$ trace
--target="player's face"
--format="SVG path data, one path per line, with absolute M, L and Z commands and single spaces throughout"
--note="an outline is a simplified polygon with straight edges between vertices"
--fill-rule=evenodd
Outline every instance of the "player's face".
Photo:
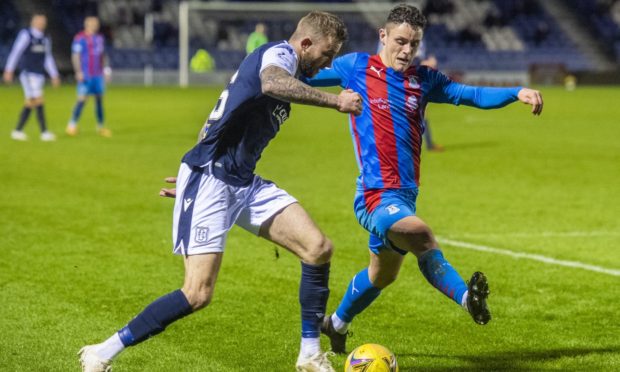
M 302 49 L 299 62 L 300 70 L 305 77 L 313 77 L 318 73 L 320 69 L 330 66 L 335 56 L 339 51 L 341 47 L 341 43 L 333 43 L 330 38 L 322 38 L 314 42 L 309 38 L 302 40 Z
M 86 32 L 93 34 L 99 31 L 100 24 L 98 18 L 94 17 L 87 17 L 84 22 L 84 27 Z
M 44 31 L 46 28 L 47 20 L 46 16 L 42 15 L 37 15 L 32 18 L 31 22 L 31 26 L 36 29 L 40 31 Z
M 383 49 L 380 53 L 380 57 L 385 65 L 399 72 L 404 72 L 409 68 L 416 54 L 424 33 L 420 28 L 411 26 L 407 23 L 402 23 L 398 25 L 389 25 L 384 29 L 380 29 L 380 38 L 383 45 Z

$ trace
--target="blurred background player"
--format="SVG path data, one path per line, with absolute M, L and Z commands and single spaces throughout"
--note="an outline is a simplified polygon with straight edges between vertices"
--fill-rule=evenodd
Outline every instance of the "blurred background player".
M 438 62 L 435 55 L 427 52 L 426 43 L 424 40 L 422 40 L 418 49 L 414 63 L 416 63 L 417 59 L 417 64 L 435 69 L 438 67 Z M 424 133 L 423 133 L 426 146 L 427 150 L 432 151 L 440 152 L 444 150 L 443 146 L 435 143 L 432 138 L 432 134 L 429 120 L 426 114 L 423 119 Z
M 266 35 L 266 28 L 265 24 L 261 23 L 257 23 L 255 27 L 255 31 L 251 33 L 248 37 L 246 45 L 246 53 L 249 54 L 262 45 L 268 42 L 268 38 Z
M 49 74 L 55 87 L 60 85 L 59 74 L 52 53 L 51 39 L 44 32 L 47 25 L 46 14 L 34 13 L 31 19 L 30 27 L 20 31 L 14 43 L 5 67 L 3 78 L 6 83 L 11 83 L 14 77 L 14 73 L 18 64 L 21 71 L 19 76 L 25 97 L 25 102 L 16 127 L 11 134 L 12 139 L 20 141 L 28 140 L 23 130 L 33 108 L 36 110 L 41 133 L 40 140 L 45 141 L 53 141 L 57 138 L 47 128 L 44 110 L 43 88 L 45 81 L 45 71 Z
M 97 123 L 97 133 L 104 137 L 111 137 L 112 133 L 109 129 L 104 126 L 103 96 L 105 88 L 105 81 L 109 81 L 111 74 L 111 69 L 108 65 L 104 50 L 105 42 L 103 35 L 98 33 L 100 25 L 98 17 L 93 16 L 87 16 L 84 21 L 84 30 L 78 33 L 74 38 L 72 46 L 72 55 L 71 59 L 74 70 L 77 83 L 77 101 L 74 107 L 72 115 L 66 129 L 66 133 L 71 136 L 75 136 L 79 133 L 77 125 L 88 96 L 95 96 L 95 112 Z

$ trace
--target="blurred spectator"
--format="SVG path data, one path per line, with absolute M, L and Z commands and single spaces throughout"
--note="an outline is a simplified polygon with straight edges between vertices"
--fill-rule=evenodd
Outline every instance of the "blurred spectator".
M 192 58 L 191 57 L 190 66 L 192 72 L 201 73 L 209 72 L 214 69 L 215 65 L 213 58 L 206 49 L 198 49 Z
M 454 9 L 454 5 L 451 0 L 434 0 L 428 2 L 426 7 L 424 10 L 424 14 L 428 16 L 430 14 L 439 14 L 439 15 L 452 13 Z
M 251 33 L 248 37 L 246 45 L 246 53 L 249 54 L 262 45 L 268 42 L 268 39 L 266 35 L 266 28 L 265 24 L 261 23 L 257 23 L 255 27 L 255 31 Z
M 481 35 L 479 31 L 472 25 L 469 25 L 465 27 L 458 33 L 458 40 L 460 44 L 475 43 L 480 41 L 481 39 Z
M 550 32 L 550 30 L 548 24 L 543 20 L 541 20 L 537 23 L 536 28 L 533 36 L 534 38 L 534 42 L 536 46 L 540 46 L 547 38 Z
M 487 27 L 502 27 L 506 25 L 506 22 L 499 11 L 495 8 L 491 8 L 488 12 L 484 20 L 484 25 Z

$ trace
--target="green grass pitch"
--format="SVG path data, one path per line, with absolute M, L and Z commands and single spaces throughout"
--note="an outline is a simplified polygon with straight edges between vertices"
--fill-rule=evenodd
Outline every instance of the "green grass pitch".
M 78 371 L 77 352 L 81 346 L 103 340 L 128 322 L 152 300 L 182 285 L 182 261 L 170 253 L 172 201 L 157 196 L 164 177 L 176 174 L 181 157 L 194 143 L 198 132 L 218 96 L 221 89 L 134 88 L 110 87 L 105 101 L 107 122 L 115 134 L 110 140 L 96 136 L 92 101 L 83 109 L 80 137 L 68 138 L 63 132 L 74 102 L 74 88 L 46 89 L 48 124 L 59 135 L 56 143 L 40 143 L 34 114 L 26 128 L 31 140 L 23 143 L 9 139 L 22 103 L 21 90 L 16 85 L 0 89 L 0 371 Z M 421 194 L 418 200 L 418 214 L 444 239 L 612 269 L 620 270 L 620 89 L 580 87 L 573 92 L 544 87 L 545 109 L 541 117 L 533 117 L 526 106 L 516 103 L 502 110 L 488 111 L 444 105 L 429 105 L 428 112 L 436 141 L 445 146 L 445 153 L 423 153 Z M 442 244 L 447 258 L 465 279 L 475 270 L 484 271 L 490 279 L 492 322 L 481 328 L 467 314 L 425 282 L 413 257 L 407 258 L 398 281 L 354 322 L 348 348 L 371 342 L 385 345 L 395 353 L 402 370 L 558 370 L 607 371 L 620 369 L 620 276 Z M 292 371 L 297 356 L 300 330 L 298 297 L 299 261 L 281 249 L 277 260 L 274 246 L 235 227 L 230 234 L 214 300 L 208 308 L 170 326 L 166 332 L 122 354 L 113 364 L 116 371 Z M 368 263 L 367 234 L 356 222 L 352 208 L 356 170 L 346 116 L 331 110 L 296 105 L 277 138 L 268 146 L 257 172 L 296 196 L 334 243 L 328 311 L 334 311 L 351 277 Z M 332 357 L 336 369 L 341 371 L 345 356 Z

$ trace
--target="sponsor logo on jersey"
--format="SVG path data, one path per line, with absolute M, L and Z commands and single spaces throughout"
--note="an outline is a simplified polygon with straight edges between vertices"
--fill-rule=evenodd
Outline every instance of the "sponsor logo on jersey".
M 374 66 L 370 66 L 372 67 L 368 68 L 377 74 L 380 79 L 381 76 L 381 71 L 382 73 L 383 69 L 378 69 Z
M 389 100 L 386 98 L 371 98 L 370 100 L 370 104 L 376 106 L 378 109 L 383 110 L 389 110 L 390 106 Z
M 405 104 L 405 110 L 408 114 L 412 114 L 418 107 L 418 101 L 416 97 L 417 96 L 412 95 L 408 97 L 407 96 L 407 100 Z
M 288 119 L 288 113 L 286 109 L 283 105 L 277 105 L 273 111 L 272 114 L 274 118 L 278 121 L 279 125 L 283 125 L 281 124 Z

